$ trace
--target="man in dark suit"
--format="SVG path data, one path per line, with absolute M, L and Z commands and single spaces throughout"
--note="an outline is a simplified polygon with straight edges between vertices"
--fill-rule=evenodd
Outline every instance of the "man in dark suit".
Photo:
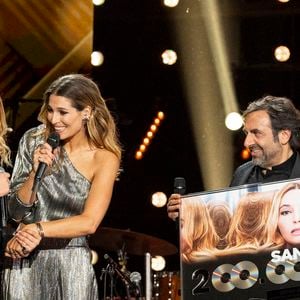
M 243 132 L 246 134 L 244 144 L 249 150 L 253 159 L 238 167 L 234 173 L 230 187 L 254 183 L 264 183 L 296 178 L 300 178 L 300 159 L 298 151 L 300 148 L 300 111 L 296 109 L 291 100 L 284 97 L 267 96 L 250 103 L 243 114 L 244 122 Z M 178 217 L 178 213 L 180 201 L 180 194 L 172 194 L 168 201 L 167 208 L 168 216 L 174 220 Z

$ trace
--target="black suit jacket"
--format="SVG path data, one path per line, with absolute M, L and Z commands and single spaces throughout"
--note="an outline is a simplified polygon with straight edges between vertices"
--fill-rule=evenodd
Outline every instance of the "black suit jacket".
M 255 166 L 254 165 L 251 160 L 242 165 L 238 167 L 234 173 L 232 180 L 230 184 L 231 187 L 247 184 L 248 183 L 247 181 L 250 174 Z M 300 156 L 298 152 L 297 153 L 296 160 L 292 171 L 289 179 L 291 179 L 300 178 Z

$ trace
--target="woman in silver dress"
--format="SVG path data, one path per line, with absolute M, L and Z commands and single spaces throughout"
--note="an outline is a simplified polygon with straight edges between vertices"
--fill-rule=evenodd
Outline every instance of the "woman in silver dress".
M 7 244 L 5 251 L 7 259 L 3 276 L 3 286 L 2 299 L 44 299 L 98 299 L 97 283 L 91 261 L 91 255 L 86 236 L 94 233 L 101 222 L 108 208 L 111 198 L 114 184 L 120 164 L 121 152 L 114 121 L 96 84 L 91 80 L 80 74 L 71 74 L 59 78 L 51 84 L 44 95 L 44 102 L 38 118 L 43 124 L 26 132 L 20 142 L 12 177 L 11 196 L 9 203 L 9 212 L 12 218 L 20 223 L 15 235 Z M 54 149 L 50 146 L 49 137 L 55 131 L 60 139 L 60 146 Z M 48 166 L 42 179 L 37 182 L 37 171 L 41 162 Z

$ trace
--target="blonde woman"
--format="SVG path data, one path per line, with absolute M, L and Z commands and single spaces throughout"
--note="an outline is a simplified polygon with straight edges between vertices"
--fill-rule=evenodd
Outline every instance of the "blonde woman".
M 283 247 L 287 248 L 300 246 L 300 182 L 296 182 L 292 183 L 289 183 L 283 186 L 276 194 L 273 201 L 269 218 L 266 224 L 267 228 L 268 236 L 268 246 L 271 247 L 281 248 Z
M 3 105 L 2 99 L 0 96 L 0 197 L 4 196 L 4 195 L 8 194 L 9 190 L 9 180 L 10 174 L 4 171 L 4 166 L 11 166 L 11 161 L 10 156 L 11 152 L 6 142 L 6 138 L 8 130 L 7 122 L 6 121 L 6 117 Z
M 2 299 L 98 299 L 97 283 L 91 261 L 91 256 L 87 236 L 94 233 L 101 222 L 108 208 L 111 199 L 114 183 L 118 172 L 121 156 L 121 151 L 114 121 L 97 86 L 91 79 L 79 74 L 61 76 L 51 84 L 44 94 L 44 102 L 38 118 L 43 124 L 26 132 L 20 142 L 12 178 L 12 193 L 9 205 L 10 216 L 23 224 L 6 246 L 7 263 L 5 269 Z M 49 167 L 40 183 L 35 198 L 31 195 L 39 163 L 44 163 Z M 54 150 L 46 141 L 52 131 L 60 136 L 60 146 Z
M 3 256 L 5 244 L 10 231 L 6 225 L 7 221 L 7 217 L 6 213 L 1 210 L 6 210 L 6 202 L 7 200 L 5 196 L 9 193 L 10 184 L 9 180 L 10 174 L 6 172 L 3 167 L 6 166 L 11 166 L 10 154 L 10 150 L 6 142 L 6 137 L 8 126 L 7 127 L 6 117 L 1 96 L 0 99 L 0 197 L 1 197 L 0 201 L 2 201 L 0 211 L 0 219 L 1 223 L 0 228 L 0 270 L 2 273 L 3 265 Z

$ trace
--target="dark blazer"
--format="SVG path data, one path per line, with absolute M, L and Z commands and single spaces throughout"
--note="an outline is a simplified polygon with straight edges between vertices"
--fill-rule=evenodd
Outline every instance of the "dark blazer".
M 243 164 L 236 169 L 233 176 L 230 186 L 231 187 L 247 184 L 247 181 L 250 174 L 255 166 L 252 162 L 253 161 L 250 161 Z M 300 178 L 300 156 L 298 152 L 297 153 L 296 159 L 291 175 L 289 179 L 291 179 Z

